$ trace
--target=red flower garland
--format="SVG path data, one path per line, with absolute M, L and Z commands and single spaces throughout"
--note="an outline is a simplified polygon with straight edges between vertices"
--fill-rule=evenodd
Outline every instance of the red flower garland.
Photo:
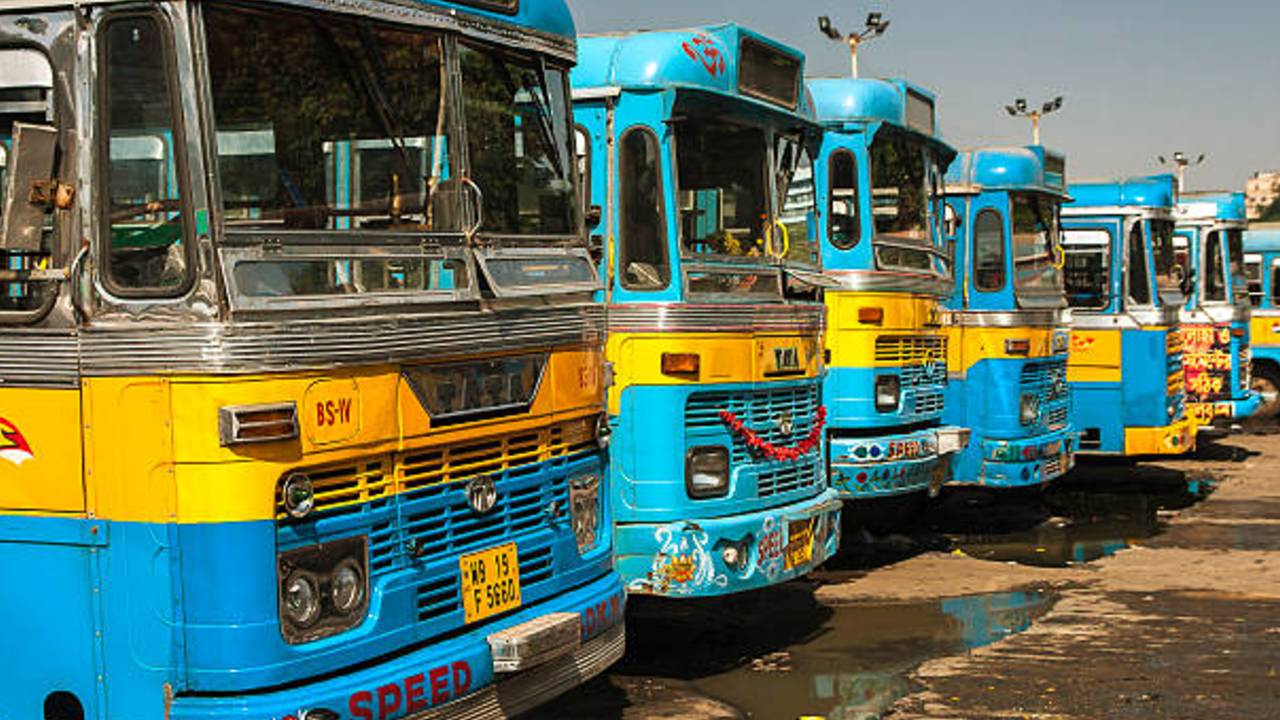
M 822 429 L 825 425 L 826 407 L 821 405 L 816 412 L 814 423 L 806 437 L 792 447 L 781 447 L 766 441 L 750 428 L 733 412 L 721 409 L 719 416 L 734 434 L 741 436 L 750 451 L 776 461 L 794 461 L 814 450 L 820 442 Z

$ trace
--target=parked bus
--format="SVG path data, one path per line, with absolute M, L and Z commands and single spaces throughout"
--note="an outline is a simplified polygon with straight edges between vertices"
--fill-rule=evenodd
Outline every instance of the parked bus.
M 1175 182 L 1170 174 L 1124 180 L 1073 184 L 1068 187 L 1069 202 L 1062 208 L 1065 252 L 1064 279 L 1068 305 L 1072 308 L 1068 379 L 1072 386 L 1071 423 L 1080 434 L 1080 452 L 1126 456 L 1184 453 L 1194 449 L 1196 427 L 1186 412 L 1181 339 L 1178 329 L 1178 313 L 1184 303 L 1183 276 L 1175 260 L 1173 243 Z
M 1060 208 L 1065 199 L 1065 158 L 1040 146 L 982 148 L 960 153 L 946 175 L 946 228 L 954 245 L 958 283 L 947 305 L 951 380 L 947 390 L 944 419 L 973 430 L 972 443 L 955 458 L 951 483 L 998 488 L 1044 485 L 1072 469 L 1077 434 L 1070 422 L 1070 389 L 1067 381 L 1068 329 L 1062 275 Z
M 812 79 L 808 83 L 826 132 L 817 162 L 818 194 L 822 201 L 821 241 L 825 274 L 834 286 L 826 290 L 828 373 L 824 389 L 828 415 L 828 459 L 832 483 L 847 501 L 936 492 L 949 475 L 949 456 L 967 444 L 968 430 L 942 424 L 948 378 L 948 348 L 941 304 L 954 290 L 952 258 L 941 229 L 943 174 L 956 152 L 942 140 L 936 124 L 934 95 L 902 80 Z
M 1215 425 L 1228 426 L 1254 414 L 1260 398 L 1251 390 L 1248 287 L 1244 271 L 1243 233 L 1247 225 L 1244 193 L 1183 193 L 1175 210 L 1176 223 L 1174 238 L 1175 258 L 1187 281 L 1184 291 L 1187 298 L 1180 319 L 1188 414 L 1201 430 Z
M 608 397 L 616 564 L 630 592 L 675 598 L 728 594 L 774 584 L 805 573 L 831 556 L 839 545 L 839 500 L 828 486 L 822 455 L 822 312 L 813 283 L 820 279 L 814 222 L 811 161 L 820 135 L 802 84 L 803 54 L 733 24 L 687 30 L 632 33 L 580 38 L 581 61 L 572 76 L 581 168 L 589 179 L 591 214 L 602 217 L 598 232 L 609 332 L 606 354 L 614 374 Z
M 1280 410 L 1280 227 L 1265 225 L 1254 225 L 1244 233 L 1243 242 L 1245 257 L 1246 288 L 1251 311 L 1249 337 L 1251 345 L 1251 367 L 1252 387 L 1261 404 L 1255 414 L 1258 419 L 1273 419 Z
M 0 8 L 0 120 L 9 189 L 0 216 L 0 563 L 11 589 L 0 602 L 7 648 L 0 661 L 0 716 L 52 720 L 139 718 L 347 719 L 505 717 L 527 710 L 603 671 L 624 652 L 624 587 L 614 570 L 601 433 L 604 408 L 603 314 L 575 188 L 568 72 L 576 57 L 573 21 L 563 2 L 381 3 L 48 3 L 20 0 Z M 386 163 L 366 169 L 359 203 L 339 197 L 358 185 L 333 170 L 333 148 L 387 147 Z

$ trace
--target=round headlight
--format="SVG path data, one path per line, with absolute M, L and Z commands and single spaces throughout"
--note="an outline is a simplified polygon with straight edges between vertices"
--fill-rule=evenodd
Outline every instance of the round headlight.
M 299 573 L 294 573 L 286 579 L 284 587 L 284 611 L 290 622 L 301 627 L 309 626 L 319 618 L 321 611 L 319 590 L 313 577 L 307 574 Z
M 283 504 L 286 511 L 292 518 L 301 519 L 309 515 L 314 508 L 315 503 L 314 488 L 310 478 L 301 473 L 294 473 L 286 477 L 281 487 L 281 492 Z
M 345 560 L 332 572 L 330 584 L 330 598 L 334 607 L 339 613 L 348 614 L 357 610 L 362 606 L 365 594 L 365 587 L 363 575 L 356 562 L 352 560 Z

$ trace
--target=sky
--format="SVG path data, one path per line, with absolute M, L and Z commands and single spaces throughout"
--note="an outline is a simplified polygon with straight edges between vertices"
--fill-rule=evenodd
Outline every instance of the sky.
M 810 77 L 848 74 L 848 49 L 818 33 L 816 17 L 826 14 L 841 31 L 860 29 L 868 11 L 880 11 L 893 23 L 885 35 L 862 46 L 858 58 L 863 77 L 903 77 L 938 93 L 938 121 L 949 143 L 961 147 L 1030 142 L 1030 121 L 1008 117 L 1003 107 L 1022 96 L 1034 107 L 1061 94 L 1064 108 L 1042 121 L 1042 143 L 1067 153 L 1069 177 L 1081 179 L 1160 172 L 1157 156 L 1182 151 L 1193 158 L 1205 153 L 1205 163 L 1187 170 L 1188 189 L 1241 189 L 1256 170 L 1280 170 L 1280 1 L 1267 0 L 887 0 L 871 3 L 827 0 L 569 0 L 580 33 L 682 27 L 733 20 L 805 52 Z

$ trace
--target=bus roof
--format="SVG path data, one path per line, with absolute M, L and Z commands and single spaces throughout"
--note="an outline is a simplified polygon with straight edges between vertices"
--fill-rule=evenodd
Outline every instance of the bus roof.
M 1174 204 L 1176 181 L 1172 174 L 1159 174 L 1150 176 L 1117 180 L 1077 182 L 1069 185 L 1067 193 L 1073 197 L 1066 207 L 1077 209 L 1115 207 L 1139 209 L 1152 208 L 1171 210 Z
M 1244 192 L 1212 191 L 1206 192 L 1187 193 L 1180 196 L 1176 210 L 1177 220 L 1190 223 L 1223 222 L 1246 223 L 1247 219 Z
M 629 90 L 689 89 L 736 97 L 809 117 L 813 116 L 812 104 L 802 84 L 805 58 L 802 52 L 736 24 L 728 24 L 673 30 L 658 30 L 582 36 L 579 40 L 579 62 L 571 78 L 577 99 Z
M 437 25 L 483 36 L 493 36 L 492 29 L 505 28 L 504 34 L 520 46 L 530 46 L 568 58 L 572 56 L 576 35 L 576 27 L 566 0 L 364 0 L 354 3 L 344 0 L 275 0 L 277 4 L 349 14 L 358 14 L 381 20 Z M 3 0 L 0 4 L 0 12 L 117 4 L 133 0 Z M 491 22 L 495 27 L 473 27 L 476 17 Z M 525 37 L 511 35 L 512 31 L 521 32 Z M 459 13 L 465 13 L 469 18 L 458 18 Z
M 819 119 L 825 125 L 836 128 L 851 123 L 888 123 L 939 140 L 941 136 L 937 126 L 935 113 L 936 97 L 931 91 L 901 79 L 827 78 L 810 78 L 806 83 L 813 96 Z
M 1252 227 L 1244 233 L 1244 250 L 1248 253 L 1273 253 L 1280 252 L 1280 225 L 1274 224 Z
M 1065 196 L 1065 157 L 1041 146 L 985 147 L 961 151 L 950 166 L 946 176 L 947 193 L 980 192 L 987 190 L 1018 191 L 1036 191 Z

